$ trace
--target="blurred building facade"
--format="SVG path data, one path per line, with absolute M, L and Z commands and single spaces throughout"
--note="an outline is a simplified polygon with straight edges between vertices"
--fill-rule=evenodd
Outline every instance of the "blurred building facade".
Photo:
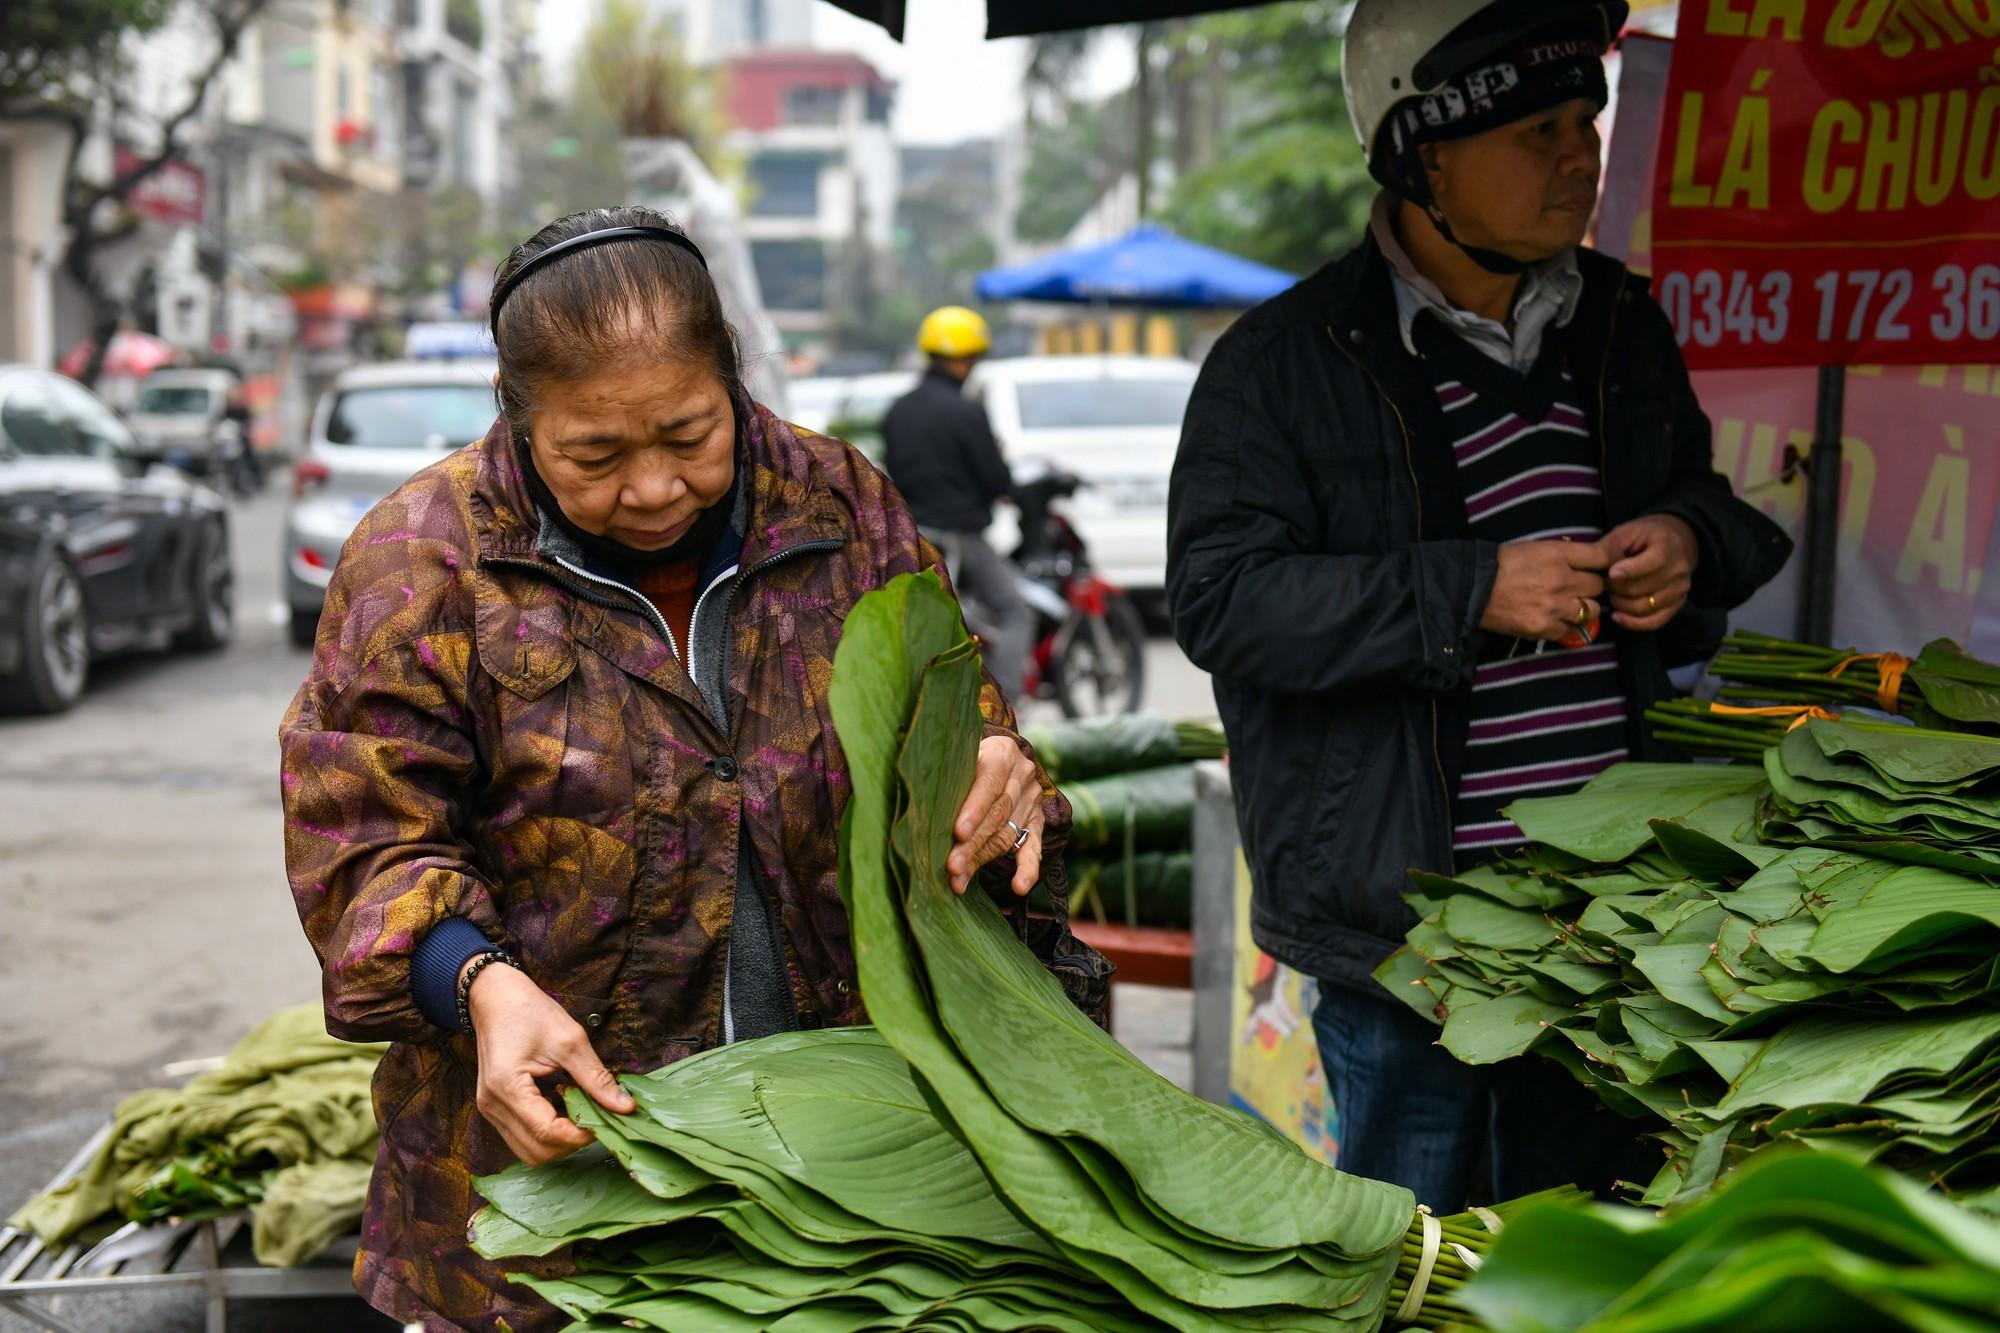
M 746 52 L 775 48 L 803 49 L 812 45 L 814 0 L 653 0 L 654 7 L 673 25 L 689 62 L 707 69 Z
M 470 216 L 453 216 L 460 225 L 490 222 L 496 200 L 513 184 L 516 162 L 508 141 L 532 17 L 531 0 L 294 0 L 271 10 L 248 35 L 227 79 L 227 119 L 217 145 L 228 185 L 217 225 L 220 236 L 262 271 L 279 276 L 296 305 L 307 378 L 317 383 L 382 347 L 382 334 L 413 317 L 482 313 L 485 291 L 435 281 L 425 271 L 439 201 L 449 196 L 467 202 Z
M 0 121 L 0 362 L 22 362 L 42 367 L 52 366 L 58 354 L 55 312 L 57 269 L 62 254 L 61 189 L 69 136 L 57 127 L 37 121 Z
M 854 54 L 800 49 L 765 49 L 734 56 L 724 62 L 728 148 L 745 162 L 749 203 L 746 227 L 763 296 L 775 323 L 794 347 L 823 346 L 840 306 L 870 300 L 875 283 L 873 267 L 891 246 L 899 191 L 900 159 L 890 124 L 895 89 L 871 64 Z
M 127 199 L 104 207 L 98 225 L 124 217 L 116 239 L 98 247 L 91 269 L 120 306 L 123 324 L 164 338 L 189 358 L 234 362 L 265 398 L 267 444 L 297 440 L 311 394 L 340 368 L 394 347 L 401 324 L 412 317 L 482 316 L 487 286 L 442 262 L 441 218 L 466 235 L 486 229 L 518 173 L 510 138 L 521 82 L 529 73 L 535 0 L 274 0 L 246 27 L 189 115 L 189 99 L 220 53 L 204 7 L 178 4 L 157 29 L 126 41 L 128 78 L 95 104 L 75 169 L 82 180 L 101 183 L 157 155 L 172 124 L 176 152 Z M 71 135 L 54 122 L 0 121 L 0 358 L 50 366 L 90 335 L 98 312 L 86 293 L 64 273 L 63 188 Z M 116 405 L 131 386 L 99 385 Z

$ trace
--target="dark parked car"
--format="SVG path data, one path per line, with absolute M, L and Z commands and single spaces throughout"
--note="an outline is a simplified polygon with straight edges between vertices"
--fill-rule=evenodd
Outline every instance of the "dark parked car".
M 170 470 L 144 467 L 130 431 L 107 406 L 73 380 L 32 368 L 0 365 L 0 710 L 54 712 L 70 707 L 81 697 L 93 656 L 165 645 L 197 651 L 219 648 L 232 639 L 234 582 L 226 507 L 220 496 Z

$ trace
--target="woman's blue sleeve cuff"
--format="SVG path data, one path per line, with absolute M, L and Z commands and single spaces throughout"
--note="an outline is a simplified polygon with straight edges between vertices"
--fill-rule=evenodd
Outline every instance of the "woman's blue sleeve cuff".
M 431 1023 L 449 1032 L 463 1032 L 457 1012 L 457 982 L 467 960 L 498 947 L 476 926 L 463 916 L 448 916 L 431 929 L 417 945 L 412 958 L 411 981 L 412 997 L 420 1011 Z

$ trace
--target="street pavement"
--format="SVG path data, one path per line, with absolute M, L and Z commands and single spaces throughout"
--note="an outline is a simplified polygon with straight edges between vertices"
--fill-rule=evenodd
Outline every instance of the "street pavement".
M 0 1014 L 0 1217 L 10 1212 L 52 1176 L 127 1094 L 166 1082 L 163 1065 L 222 1054 L 263 1016 L 318 996 L 316 963 L 299 927 L 284 878 L 277 773 L 276 727 L 309 662 L 287 639 L 280 602 L 279 559 L 285 479 L 279 476 L 263 495 L 237 505 L 233 533 L 238 585 L 238 635 L 232 647 L 210 656 L 145 655 L 99 665 L 79 709 L 51 719 L 0 718 Z M 1188 1083 L 1190 1027 L 1188 993 L 1125 985 L 1115 1001 L 1119 1037 L 1165 1076 Z M 64 1298 L 54 1311 L 77 1329 L 191 1333 L 204 1327 L 200 1294 L 183 1292 Z M 390 1328 L 353 1301 L 232 1303 L 231 1333 L 327 1333 Z M 1148 654 L 1148 706 L 1178 716 L 1207 716 L 1214 709 L 1206 681 L 1169 642 L 1156 641 Z M 0 1311 L 0 1333 L 25 1333 L 32 1325 Z

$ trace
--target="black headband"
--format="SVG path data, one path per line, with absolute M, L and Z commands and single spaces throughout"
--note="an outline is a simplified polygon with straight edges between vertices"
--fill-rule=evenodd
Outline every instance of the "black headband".
M 496 336 L 501 306 L 521 281 L 541 266 L 571 252 L 615 240 L 629 238 L 655 238 L 667 241 L 691 254 L 707 270 L 705 257 L 695 243 L 679 231 L 655 225 L 621 225 L 588 232 L 557 243 L 527 259 L 497 286 L 490 299 L 490 325 Z

